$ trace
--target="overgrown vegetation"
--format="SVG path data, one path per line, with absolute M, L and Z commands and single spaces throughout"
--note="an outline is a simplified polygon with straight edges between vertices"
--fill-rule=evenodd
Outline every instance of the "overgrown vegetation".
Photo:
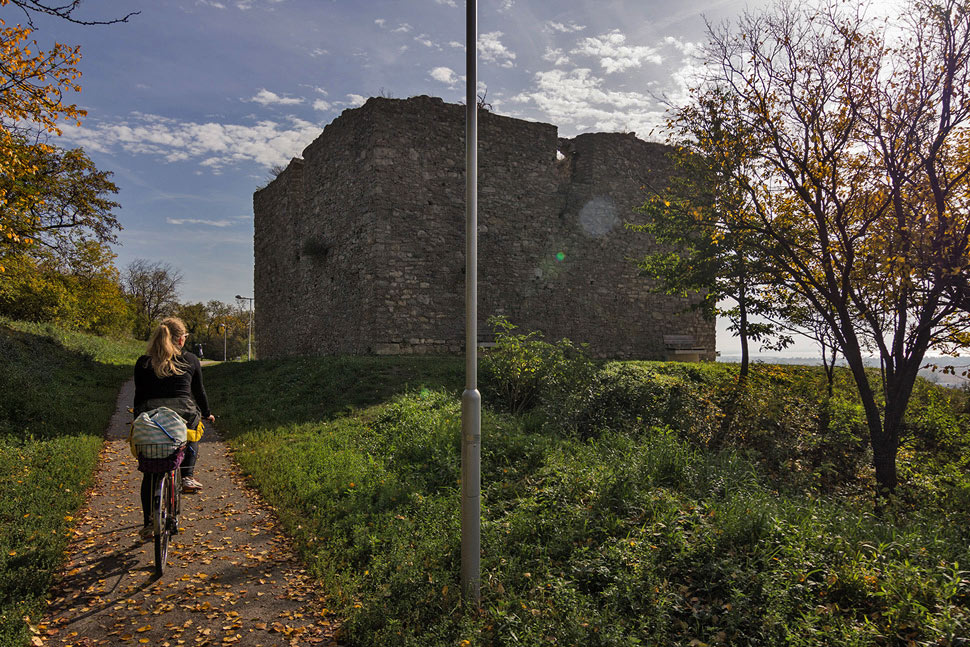
M 666 291 L 702 290 L 718 301 L 727 295 L 739 303 L 730 321 L 741 337 L 743 359 L 747 356 L 748 316 L 758 314 L 774 324 L 761 332 L 796 332 L 816 339 L 843 357 L 855 376 L 868 427 L 877 492 L 888 501 L 898 484 L 899 456 L 917 375 L 928 351 L 951 352 L 970 346 L 970 149 L 967 145 L 970 101 L 962 89 L 970 83 L 970 3 L 966 0 L 908 0 L 898 4 L 892 21 L 876 19 L 871 2 L 819 2 L 781 3 L 745 11 L 731 22 L 708 24 L 706 43 L 697 49 L 707 73 L 698 77 L 685 103 L 672 109 L 666 128 L 676 149 L 678 178 L 667 186 L 652 187 L 642 211 L 652 220 L 641 228 L 653 233 L 663 249 L 648 251 L 640 266 Z M 878 356 L 881 375 L 864 371 L 869 353 Z
M 278 511 L 345 621 L 351 645 L 826 645 L 966 645 L 970 629 L 970 476 L 967 457 L 970 446 L 966 395 L 920 382 L 907 417 L 907 442 L 900 454 L 900 495 L 880 518 L 872 513 L 871 459 L 863 441 L 866 421 L 849 375 L 838 371 L 831 399 L 822 368 L 754 365 L 732 424 L 722 425 L 726 398 L 735 398 L 736 366 L 614 362 L 599 367 L 555 351 L 556 346 L 508 332 L 484 362 L 482 613 L 462 607 L 459 590 L 460 361 L 419 358 L 326 358 L 281 360 L 209 368 L 207 384 L 240 463 Z M 535 382 L 536 374 L 562 378 Z
M 28 636 L 24 616 L 36 620 L 44 608 L 43 602 L 66 548 L 75 511 L 82 504 L 99 456 L 104 432 L 114 408 L 119 386 L 131 373 L 131 365 L 143 349 L 143 342 L 121 342 L 65 330 L 48 325 L 27 324 L 0 319 L 0 442 L 0 645 L 25 644 Z

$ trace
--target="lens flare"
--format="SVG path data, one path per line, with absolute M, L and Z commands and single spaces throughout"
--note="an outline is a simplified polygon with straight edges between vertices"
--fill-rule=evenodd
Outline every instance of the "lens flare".
M 619 226 L 620 222 L 614 202 L 609 196 L 597 196 L 588 201 L 581 209 L 579 215 L 579 223 L 587 235 L 595 237 L 604 237 Z
M 566 255 L 562 252 L 558 252 L 555 256 L 556 260 L 560 262 L 564 260 L 565 256 Z

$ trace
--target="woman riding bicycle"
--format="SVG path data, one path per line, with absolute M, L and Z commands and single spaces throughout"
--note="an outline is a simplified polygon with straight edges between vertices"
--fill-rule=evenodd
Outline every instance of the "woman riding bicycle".
M 197 429 L 203 419 L 213 422 L 215 417 L 211 414 L 202 380 L 200 360 L 190 352 L 182 350 L 189 336 L 185 324 L 177 317 L 170 317 L 162 320 L 150 338 L 146 355 L 139 357 L 135 364 L 134 377 L 135 383 L 134 416 L 161 407 L 172 409 L 184 419 L 189 429 Z M 184 460 L 181 465 L 183 492 L 196 492 L 203 486 L 192 477 L 198 453 L 197 442 L 189 442 L 186 447 Z M 151 500 L 154 475 L 146 472 L 143 476 L 141 495 L 144 526 L 139 535 L 144 539 L 152 538 Z

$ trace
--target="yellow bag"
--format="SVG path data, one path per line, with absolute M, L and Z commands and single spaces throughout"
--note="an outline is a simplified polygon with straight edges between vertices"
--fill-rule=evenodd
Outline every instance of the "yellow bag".
M 195 429 L 187 429 L 187 440 L 191 442 L 198 442 L 203 435 L 204 431 L 204 425 L 201 419 L 198 425 Z
M 134 442 L 133 434 L 134 428 L 133 422 L 130 426 L 128 438 L 128 444 L 132 454 L 136 459 L 138 456 L 138 452 Z

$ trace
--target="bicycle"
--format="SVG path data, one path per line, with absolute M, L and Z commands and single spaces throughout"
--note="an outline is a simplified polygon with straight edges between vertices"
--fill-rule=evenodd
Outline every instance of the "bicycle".
M 138 456 L 139 470 L 152 474 L 152 515 L 155 567 L 155 575 L 161 578 L 167 558 L 170 538 L 178 534 L 178 518 L 181 508 L 181 472 L 180 468 L 186 445 L 182 443 L 150 444 L 136 444 Z

